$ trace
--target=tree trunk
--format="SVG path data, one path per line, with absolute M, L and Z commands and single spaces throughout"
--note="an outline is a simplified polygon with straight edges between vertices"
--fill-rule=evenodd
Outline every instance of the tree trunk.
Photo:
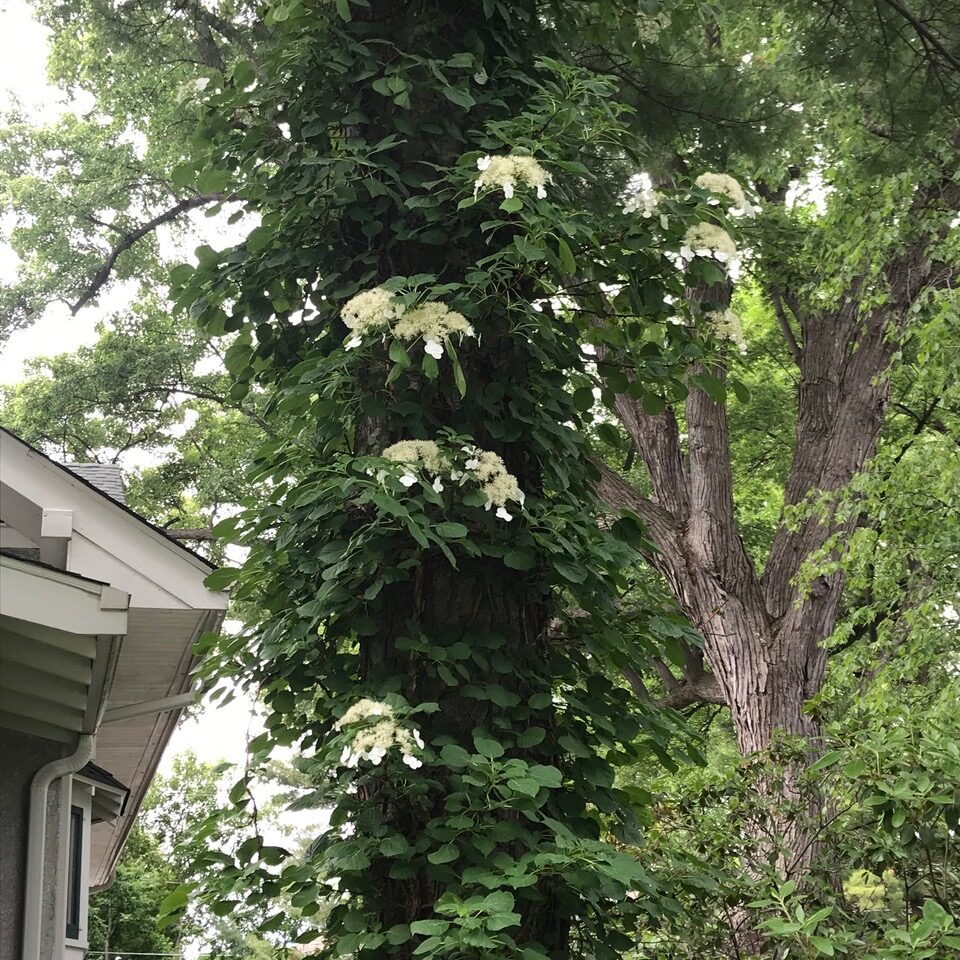
M 683 612 L 703 637 L 703 648 L 686 650 L 684 672 L 679 678 L 663 663 L 654 664 L 666 688 L 665 704 L 676 708 L 704 701 L 728 706 L 740 751 L 745 758 L 770 749 L 780 736 L 803 738 L 809 746 L 770 776 L 758 776 L 756 785 L 759 816 L 741 827 L 745 871 L 754 877 L 770 866 L 781 880 L 806 878 L 814 863 L 823 798 L 804 782 L 804 770 L 818 749 L 819 723 L 805 708 L 821 687 L 827 663 L 823 643 L 833 632 L 843 586 L 841 573 L 822 574 L 802 589 L 796 581 L 803 565 L 835 536 L 852 533 L 852 520 L 838 520 L 829 501 L 824 514 L 810 512 L 797 526 L 781 523 L 773 539 L 763 576 L 758 576 L 739 536 L 734 510 L 733 483 L 726 409 L 696 385 L 695 375 L 705 372 L 722 382 L 726 374 L 722 355 L 711 364 L 693 364 L 685 413 L 687 441 L 685 450 L 673 409 L 650 415 L 627 392 L 617 397 L 616 412 L 647 469 L 653 496 L 645 496 L 600 463 L 599 493 L 608 506 L 631 509 L 643 520 L 656 549 L 647 559 L 665 578 Z M 886 267 L 891 294 L 885 306 L 864 314 L 853 296 L 831 311 L 802 311 L 791 296 L 803 338 L 788 343 L 800 368 L 797 428 L 792 466 L 785 483 L 787 505 L 800 505 L 809 496 L 839 494 L 871 457 L 883 423 L 889 388 L 887 373 L 913 301 L 924 284 L 939 285 L 953 274 L 926 253 L 946 229 L 943 225 L 916 237 Z M 758 955 L 764 948 L 746 909 L 732 919 L 737 956 Z M 725 282 L 710 292 L 690 291 L 695 312 L 703 302 L 724 304 L 730 295 Z
M 485 676 L 474 665 L 471 682 L 496 684 L 526 703 L 535 694 L 552 694 L 547 637 L 549 591 L 539 570 L 520 575 L 495 558 L 461 559 L 456 570 L 442 557 L 433 557 L 417 569 L 414 582 L 386 587 L 375 633 L 360 642 L 360 679 L 367 684 L 405 676 L 401 692 L 410 703 L 437 702 L 441 711 L 423 719 L 422 733 L 427 742 L 441 734 L 469 744 L 474 728 L 496 729 L 502 713 L 491 700 L 474 698 L 461 682 L 451 686 L 436 675 L 431 655 L 397 647 L 396 638 L 420 634 L 438 646 L 475 645 L 479 638 L 494 637 L 503 641 L 498 651 L 512 664 L 508 675 L 491 666 Z M 372 0 L 367 13 L 357 8 L 357 19 L 367 19 L 393 46 L 458 51 L 464 35 L 487 36 L 488 19 L 481 5 L 449 5 L 431 0 Z M 419 400 L 432 417 L 501 455 L 525 492 L 535 495 L 541 488 L 541 469 L 524 437 L 506 444 L 489 435 L 479 412 L 423 378 L 419 385 Z M 460 357 L 472 396 L 479 396 L 492 381 L 529 382 L 525 353 L 516 349 L 503 302 L 477 320 L 483 340 Z M 432 273 L 457 281 L 490 251 L 481 230 L 475 230 L 475 241 L 440 250 L 434 242 L 382 242 L 378 251 L 378 278 Z M 441 887 L 421 874 L 403 880 L 390 877 L 390 862 L 381 863 L 375 879 L 381 928 L 432 918 Z M 542 944 L 556 960 L 568 957 L 570 920 L 560 910 L 551 880 L 538 883 L 539 899 L 518 906 L 523 919 L 516 941 Z M 444 816 L 444 791 L 435 794 L 435 803 L 398 802 L 385 782 L 380 796 L 368 798 L 388 823 L 414 843 L 428 822 Z M 411 169 L 423 164 L 452 165 L 464 148 L 463 136 L 448 115 L 445 133 L 410 138 L 399 149 Z M 407 438 L 399 417 L 359 417 L 356 427 L 355 453 L 377 455 L 388 444 Z M 438 128 L 437 113 L 449 114 L 448 105 L 416 97 L 408 112 L 410 128 Z M 372 91 L 364 108 L 373 126 L 382 121 L 382 137 L 394 133 L 394 107 L 381 95 Z M 497 416 L 506 423 L 513 416 L 506 397 Z M 381 389 L 382 371 L 372 372 L 370 393 Z M 393 955 L 400 958 L 412 956 L 415 940 Z M 472 113 L 467 121 L 472 127 L 482 122 Z M 434 775 L 441 779 L 446 772 L 438 767 Z M 516 70 L 533 65 L 514 62 Z

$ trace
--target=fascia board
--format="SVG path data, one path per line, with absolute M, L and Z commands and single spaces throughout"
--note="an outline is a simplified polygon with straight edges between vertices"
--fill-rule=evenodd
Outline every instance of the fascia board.
M 165 592 L 178 598 L 187 606 L 197 609 L 226 609 L 229 601 L 226 593 L 207 590 L 202 581 L 214 569 L 209 563 L 169 538 L 145 520 L 7 432 L 0 430 L 0 479 L 18 495 L 28 499 L 40 509 L 73 510 L 73 533 L 155 582 Z

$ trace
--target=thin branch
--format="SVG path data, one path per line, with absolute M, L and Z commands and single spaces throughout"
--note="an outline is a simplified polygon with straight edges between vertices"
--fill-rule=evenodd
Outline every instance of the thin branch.
M 927 28 L 927 26 L 918 20 L 897 0 L 881 0 L 887 5 L 899 13 L 913 28 L 925 45 L 933 48 L 942 56 L 944 60 L 960 73 L 960 61 L 946 48 L 935 34 Z
M 169 539 L 177 541 L 188 540 L 207 542 L 211 542 L 217 539 L 212 532 L 212 527 L 203 527 L 201 528 L 167 528 L 162 531 Z
M 792 358 L 799 368 L 802 364 L 802 349 L 794 333 L 784 308 L 783 298 L 779 287 L 774 285 L 771 290 L 771 296 L 776 315 Z
M 231 199 L 228 195 L 221 193 L 197 195 L 180 201 L 172 207 L 136 228 L 124 234 L 110 252 L 103 264 L 93 276 L 80 298 L 70 306 L 71 315 L 75 315 L 88 303 L 93 300 L 108 281 L 121 254 L 133 247 L 135 243 L 164 225 L 173 221 L 188 211 L 213 203 Z

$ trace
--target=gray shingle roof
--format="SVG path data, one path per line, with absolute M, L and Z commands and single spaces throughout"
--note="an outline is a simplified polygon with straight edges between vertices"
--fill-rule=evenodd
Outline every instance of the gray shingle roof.
M 121 470 L 117 464 L 64 464 L 68 469 L 121 504 L 125 504 L 125 494 Z

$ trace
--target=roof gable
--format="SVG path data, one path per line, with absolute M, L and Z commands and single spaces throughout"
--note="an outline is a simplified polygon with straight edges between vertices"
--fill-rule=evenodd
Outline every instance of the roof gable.
M 202 582 L 215 565 L 182 544 L 167 537 L 164 532 L 93 484 L 88 478 L 50 458 L 0 427 L 0 508 L 4 522 L 42 549 L 41 558 L 63 568 L 105 581 L 130 592 L 134 606 L 225 610 L 227 594 L 208 590 Z

